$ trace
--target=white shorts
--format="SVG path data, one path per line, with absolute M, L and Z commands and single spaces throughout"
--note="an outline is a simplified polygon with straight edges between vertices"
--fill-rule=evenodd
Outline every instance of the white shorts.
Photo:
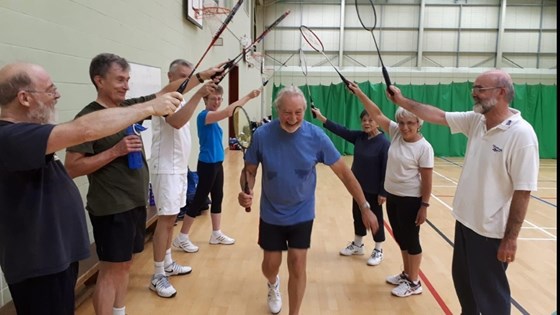
M 180 209 L 186 205 L 187 186 L 187 174 L 151 174 L 151 179 L 155 203 L 158 215 L 177 215 L 180 211 Z

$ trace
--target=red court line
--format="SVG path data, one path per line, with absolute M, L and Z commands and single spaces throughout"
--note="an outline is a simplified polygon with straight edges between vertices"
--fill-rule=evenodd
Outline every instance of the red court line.
M 437 291 L 428 279 L 424 274 L 420 268 L 419 275 L 419 276 L 434 298 L 444 313 L 444 314 L 449 315 L 453 315 L 453 314 L 450 310 Z M 388 231 L 390 235 L 394 238 L 393 232 L 389 224 L 385 221 L 384 220 L 384 225 L 385 227 Z

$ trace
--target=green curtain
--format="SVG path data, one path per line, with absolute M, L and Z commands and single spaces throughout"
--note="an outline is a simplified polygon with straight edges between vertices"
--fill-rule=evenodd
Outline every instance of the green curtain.
M 557 85 L 541 85 L 514 84 L 516 95 L 511 106 L 521 111 L 523 116 L 534 128 L 538 138 L 540 158 L 557 158 Z M 310 86 L 310 90 L 314 103 L 328 119 L 355 130 L 361 129 L 359 114 L 363 111 L 363 107 L 357 98 L 347 89 L 343 83 L 338 84 Z M 472 111 L 473 101 L 471 94 L 472 82 L 430 85 L 397 85 L 404 95 L 419 102 L 437 106 L 445 111 Z M 461 157 L 465 154 L 467 139 L 463 134 L 451 134 L 448 127 L 427 123 L 423 124 L 422 133 L 433 146 L 436 156 Z M 385 115 L 393 120 L 396 107 L 386 97 L 384 83 L 359 82 L 360 87 L 369 98 L 377 104 Z M 348 155 L 353 155 L 353 145 L 325 130 L 327 134 L 341 154 Z M 312 118 L 310 110 L 305 113 L 305 119 L 321 127 L 320 121 Z M 273 87 L 272 100 L 276 98 L 277 93 L 285 86 L 275 86 Z M 306 86 L 300 86 L 309 104 L 310 100 Z M 273 117 L 277 117 L 277 113 L 273 109 Z

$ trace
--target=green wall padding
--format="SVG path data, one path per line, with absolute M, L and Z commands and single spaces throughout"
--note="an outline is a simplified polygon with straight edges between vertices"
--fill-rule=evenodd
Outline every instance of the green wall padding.
M 514 84 L 515 94 L 511 107 L 520 110 L 523 118 L 527 120 L 534 128 L 539 141 L 539 151 L 541 159 L 557 159 L 557 85 L 538 85 Z M 348 128 L 357 130 L 361 129 L 359 116 L 364 108 L 357 98 L 341 83 L 337 84 L 310 86 L 310 91 L 315 104 L 327 118 Z M 434 105 L 445 111 L 472 111 L 473 101 L 471 94 L 472 82 L 461 82 L 457 83 L 430 85 L 397 85 L 405 96 L 422 103 Z M 467 138 L 461 134 L 451 134 L 448 127 L 428 123 L 424 123 L 422 130 L 423 135 L 433 146 L 436 156 L 463 157 L 465 153 Z M 368 81 L 359 83 L 360 87 L 369 98 L 378 105 L 385 115 L 393 120 L 395 111 L 397 107 L 386 98 L 384 84 L 380 83 L 373 84 Z M 341 153 L 345 155 L 353 155 L 353 145 L 325 130 L 327 134 Z M 312 118 L 309 107 L 304 118 L 321 127 L 320 121 Z M 273 86 L 272 101 L 276 98 L 277 93 L 285 86 Z M 309 96 L 305 85 L 300 87 L 307 99 L 309 105 Z M 278 116 L 273 108 L 273 118 Z

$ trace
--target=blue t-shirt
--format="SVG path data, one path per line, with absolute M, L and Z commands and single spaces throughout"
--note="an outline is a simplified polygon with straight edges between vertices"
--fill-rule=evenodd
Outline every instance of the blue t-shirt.
M 222 162 L 224 159 L 224 150 L 222 142 L 223 133 L 222 129 L 217 122 L 209 124 L 205 124 L 206 117 L 209 111 L 205 109 L 197 117 L 197 127 L 200 149 L 198 160 L 207 163 L 213 163 Z
M 89 241 L 83 203 L 78 189 L 61 162 L 55 154 L 45 154 L 48 138 L 55 125 L 26 123 L 15 123 L 0 121 L 0 266 L 9 285 L 31 278 L 53 274 L 66 270 L 71 263 L 87 258 L 89 254 Z
M 305 121 L 295 133 L 288 133 L 281 128 L 279 121 L 276 119 L 271 122 L 260 127 L 255 131 L 251 146 L 247 150 L 245 158 L 247 163 L 257 165 L 262 163 L 262 192 L 260 204 L 260 216 L 262 220 L 270 224 L 286 226 L 308 221 L 314 219 L 315 213 L 316 164 L 322 163 L 330 166 L 342 158 L 332 142 L 319 127 Z

